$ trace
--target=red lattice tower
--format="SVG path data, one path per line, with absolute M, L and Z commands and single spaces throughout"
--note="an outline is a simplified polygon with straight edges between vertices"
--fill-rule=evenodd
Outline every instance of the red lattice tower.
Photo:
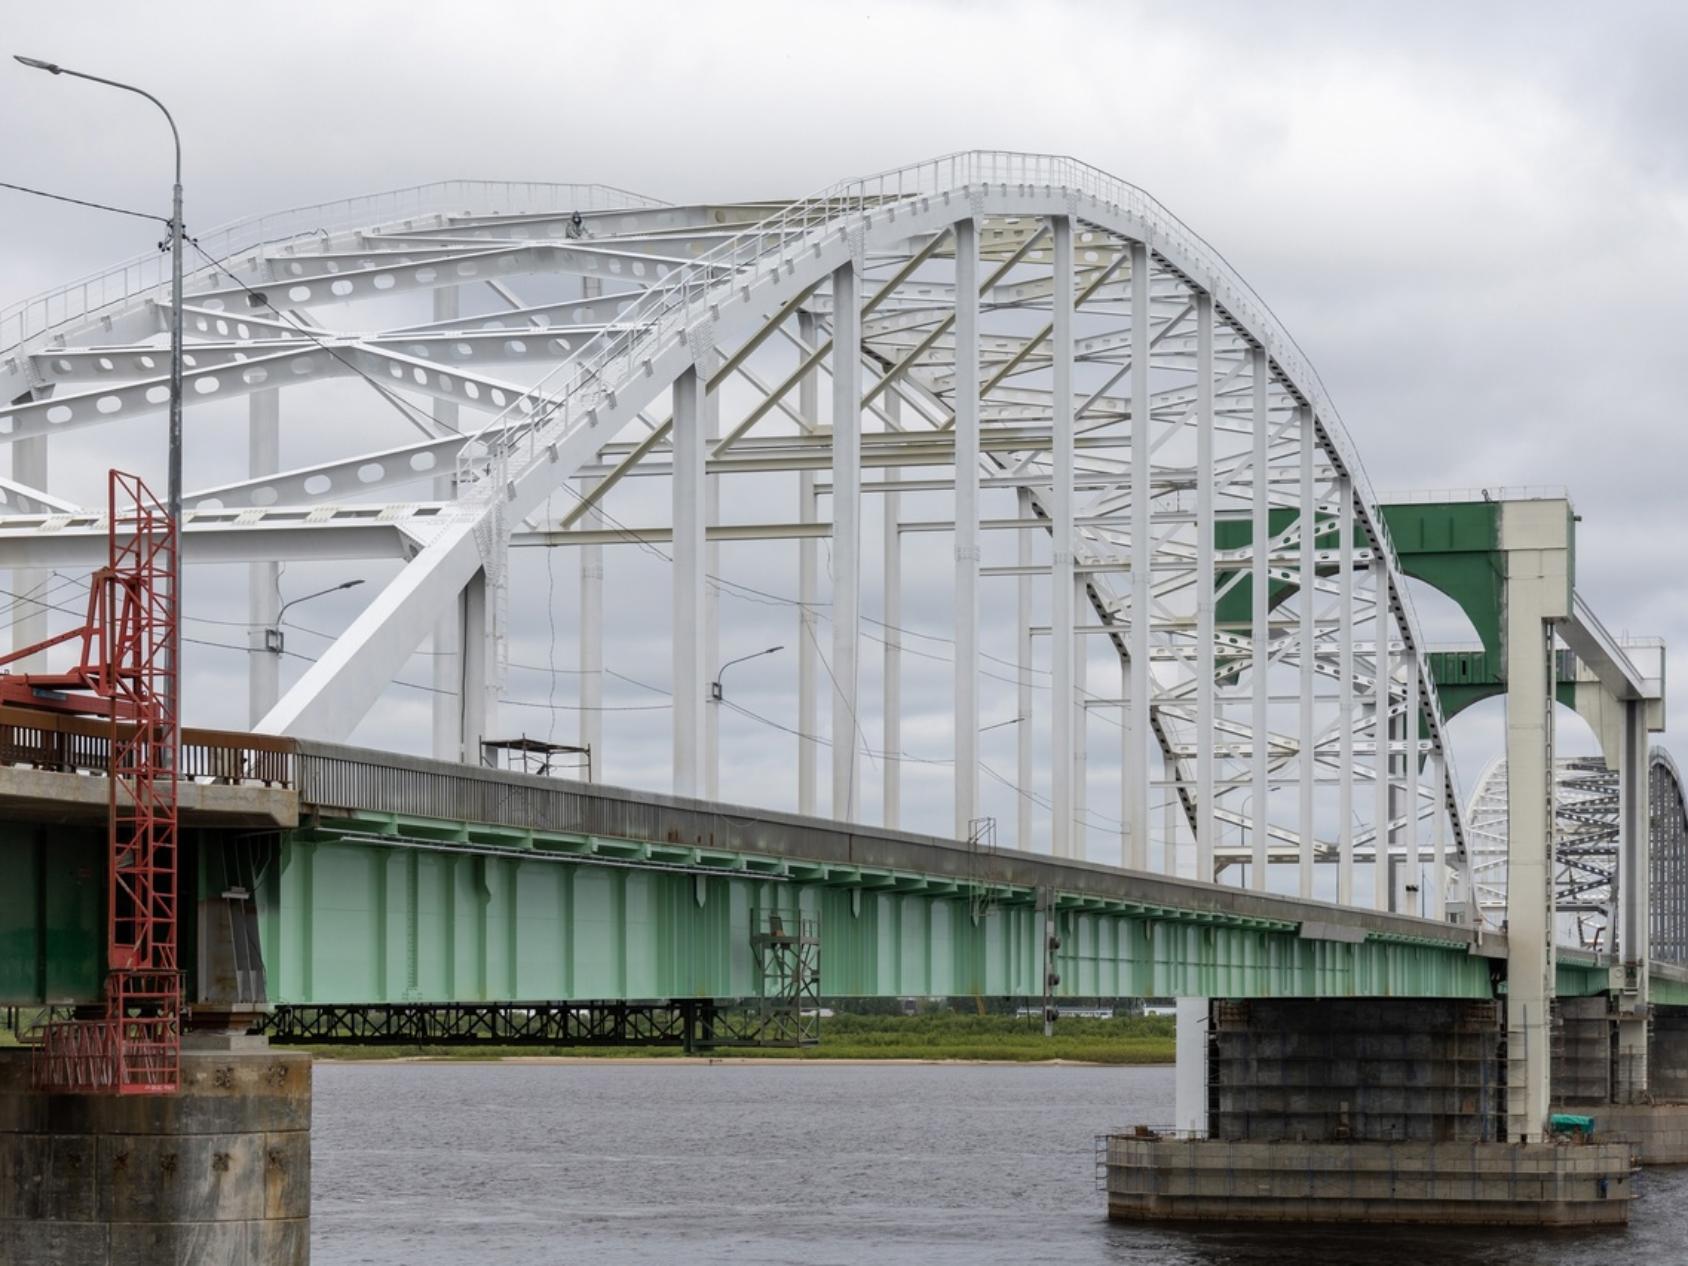
M 44 1026 L 34 1059 L 34 1082 L 42 1090 L 85 1093 L 166 1094 L 179 1089 L 182 981 L 178 958 L 178 804 L 176 775 L 179 759 L 175 648 L 178 541 L 167 511 L 139 478 L 112 470 L 109 485 L 109 563 L 92 577 L 86 625 L 0 659 L 0 666 L 60 643 L 81 640 L 82 661 L 67 673 L 0 675 L 0 701 L 102 716 L 110 720 L 108 800 L 107 969 L 103 1018 L 54 1022 Z

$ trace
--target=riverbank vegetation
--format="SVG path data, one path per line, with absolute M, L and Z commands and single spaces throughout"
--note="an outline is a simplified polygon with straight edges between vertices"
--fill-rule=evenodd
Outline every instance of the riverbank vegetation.
M 1172 1063 L 1174 1055 L 1174 1022 L 1170 1016 L 1131 1016 L 1112 1018 L 1062 1017 L 1053 1036 L 1045 1038 L 1039 1018 L 1008 1015 L 975 1015 L 943 1011 L 914 1015 L 836 1013 L 820 1020 L 821 1043 L 807 1047 L 725 1047 L 696 1054 L 730 1058 L 818 1059 L 827 1060 L 1062 1061 L 1120 1065 Z M 421 1058 L 472 1060 L 541 1056 L 609 1059 L 680 1057 L 688 1053 L 678 1046 L 569 1047 L 476 1045 L 432 1046 L 370 1046 L 329 1044 L 306 1047 L 322 1058 L 346 1060 Z

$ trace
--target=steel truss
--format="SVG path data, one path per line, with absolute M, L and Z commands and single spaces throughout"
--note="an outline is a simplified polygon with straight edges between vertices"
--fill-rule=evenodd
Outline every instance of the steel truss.
M 687 1051 L 749 1046 L 804 1046 L 818 1042 L 818 1009 L 802 1017 L 801 1030 L 783 1021 L 772 1025 L 759 1000 L 678 999 L 647 1002 L 600 1001 L 300 1006 L 280 1005 L 258 1019 L 254 1030 L 277 1043 L 322 1045 L 683 1046 Z
M 1553 900 L 1560 919 L 1560 938 L 1588 949 L 1610 950 L 1620 883 L 1619 776 L 1601 757 L 1558 758 L 1554 764 Z M 1654 747 L 1648 769 L 1650 958 L 1661 961 L 1688 962 L 1688 817 L 1681 778 L 1669 753 Z M 1507 905 L 1508 805 L 1505 759 L 1497 759 L 1482 773 L 1467 811 L 1473 883 L 1482 917 L 1497 929 L 1504 925 Z
M 431 206 L 288 235 L 230 229 L 225 261 L 189 283 L 189 401 L 250 400 L 251 477 L 189 495 L 188 558 L 252 563 L 253 622 L 269 620 L 278 558 L 396 556 L 404 567 L 286 693 L 254 655 L 254 728 L 343 739 L 425 639 L 435 654 L 435 754 L 470 758 L 498 728 L 512 547 L 579 549 L 582 743 L 601 751 L 602 575 L 613 550 L 665 541 L 673 562 L 673 787 L 708 796 L 719 764 L 707 687 L 715 665 L 716 591 L 731 540 L 793 540 L 799 559 L 798 807 L 848 820 L 863 814 L 861 657 L 874 639 L 885 643 L 882 812 L 896 824 L 902 771 L 899 612 L 905 552 L 941 548 L 953 570 L 955 835 L 980 815 L 982 702 L 1005 693 L 1018 718 L 1016 843 L 1062 856 L 1106 855 L 1124 866 L 1472 918 L 1463 824 L 1438 701 L 1401 573 L 1365 476 L 1317 376 L 1265 305 L 1208 245 L 1140 190 L 1067 158 L 975 151 L 844 183 L 790 204 L 670 207 L 600 189 L 501 188 L 469 210 Z M 16 313 L 20 340 L 0 357 L 0 430 L 45 484 L 44 436 L 162 409 L 159 293 L 113 275 L 118 297 L 99 307 L 84 282 L 71 319 Z M 281 398 L 294 388 L 359 373 L 381 387 L 335 459 L 283 467 Z M 61 565 L 100 521 L 19 480 L 0 519 L 0 561 L 23 569 Z M 1016 595 L 1011 692 L 997 692 L 980 594 L 1006 581 Z M 1090 799 L 1091 716 L 1121 729 L 1118 823 Z M 667 521 L 626 523 L 623 495 L 650 478 L 667 484 Z M 863 557 L 864 520 L 876 511 L 886 522 L 884 558 Z M 882 637 L 864 623 L 863 596 L 877 582 L 889 626 Z M 1054 778 L 1040 779 L 1032 718 L 1048 723 Z M 795 504 L 745 523 L 723 508 Z M 1088 647 L 1111 652 L 1100 678 Z M 822 733 L 823 680 L 833 703 Z

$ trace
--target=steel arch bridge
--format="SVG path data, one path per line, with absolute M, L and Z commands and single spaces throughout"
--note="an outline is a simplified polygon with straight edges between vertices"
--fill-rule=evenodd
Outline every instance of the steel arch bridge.
M 1607 950 L 1618 921 L 1621 851 L 1620 787 L 1618 773 L 1599 757 L 1574 757 L 1555 761 L 1554 898 L 1562 940 L 1588 949 Z M 1680 771 L 1668 751 L 1654 746 L 1648 757 L 1650 955 L 1657 961 L 1688 962 L 1688 810 Z M 1481 915 L 1493 927 L 1504 927 L 1507 899 L 1509 821 L 1506 760 L 1500 757 L 1487 766 L 1472 794 L 1467 814 L 1473 885 Z
M 495 736 L 513 605 L 509 551 L 534 545 L 580 551 L 583 592 L 568 620 L 581 647 L 582 743 L 600 743 L 605 565 L 629 540 L 671 551 L 672 788 L 702 796 L 716 785 L 714 582 L 732 541 L 790 541 L 799 558 L 797 708 L 799 809 L 860 817 L 868 720 L 878 711 L 887 824 L 900 815 L 902 575 L 922 557 L 952 575 L 954 834 L 979 831 L 981 701 L 1001 696 L 1017 718 L 1018 846 L 1073 857 L 1092 852 L 1087 718 L 1102 712 L 1121 726 L 1119 863 L 1385 907 L 1410 898 L 1379 860 L 1394 859 L 1432 917 L 1476 918 L 1467 836 L 1438 694 L 1390 532 L 1333 403 L 1296 343 L 1217 251 L 1138 188 L 1065 157 L 972 151 L 845 182 L 795 202 L 675 206 L 602 186 L 451 182 L 247 221 L 206 236 L 186 294 L 188 412 L 231 398 L 250 401 L 249 477 L 187 491 L 187 562 L 249 564 L 253 624 L 276 623 L 276 566 L 285 560 L 380 558 L 402 565 L 285 694 L 272 655 L 250 657 L 255 731 L 345 739 L 418 649 L 435 664 L 434 752 L 473 762 Z M 14 452 L 0 523 L 0 561 L 31 577 L 95 559 L 106 530 L 102 517 L 50 491 L 46 451 L 53 434 L 125 423 L 165 408 L 169 293 L 159 264 L 142 260 L 0 313 L 0 433 Z M 363 377 L 386 399 L 342 431 L 333 457 L 287 465 L 287 400 L 326 380 Z M 991 670 L 981 592 L 1000 583 L 1014 592 L 1010 689 Z M 863 647 L 886 642 L 884 699 L 863 699 Z M 888 637 L 866 627 L 862 599 L 878 585 Z M 863 550 L 870 507 L 885 523 L 882 560 Z M 44 616 L 18 618 L 27 640 Z

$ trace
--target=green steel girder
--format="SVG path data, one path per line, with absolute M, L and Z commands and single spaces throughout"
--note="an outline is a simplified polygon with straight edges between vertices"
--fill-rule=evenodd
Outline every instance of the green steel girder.
M 1502 665 L 1506 565 L 1500 546 L 1500 504 L 1493 501 L 1386 504 L 1379 507 L 1403 572 L 1424 581 L 1453 599 L 1470 619 L 1491 665 Z
M 840 996 L 964 995 L 1035 996 L 1041 989 L 1039 893 L 1026 885 L 605 837 L 474 828 L 366 814 L 321 820 L 282 837 L 279 859 L 258 885 L 260 933 L 273 1001 L 292 1003 L 753 997 L 758 985 L 747 933 L 750 909 L 773 906 L 816 916 L 822 925 L 822 992 Z M 1063 939 L 1058 961 L 1065 996 L 1491 996 L 1490 960 L 1467 952 L 1464 942 L 1398 931 L 1374 932 L 1359 943 L 1306 938 L 1297 922 L 1054 890 L 1052 912 Z M 0 827 L 0 862 L 10 882 L 0 888 L 0 1003 L 85 1002 L 99 998 L 100 831 L 14 824 Z M 1608 990 L 1608 968 L 1567 955 L 1559 961 L 1559 992 L 1568 997 Z M 1663 1005 L 1688 1005 L 1688 983 L 1654 975 L 1653 995 Z
M 1688 982 L 1668 977 L 1663 977 L 1655 973 L 1650 976 L 1649 987 L 1649 998 L 1654 1005 L 1665 1006 L 1688 1006 Z
M 1027 997 L 1041 992 L 1041 915 L 1033 891 L 902 872 L 862 873 L 854 885 L 836 867 L 788 862 L 780 875 L 675 864 L 676 849 L 593 839 L 591 855 L 548 850 L 542 837 L 528 850 L 372 833 L 365 822 L 346 822 L 341 834 L 323 824 L 283 840 L 280 865 L 266 875 L 259 894 L 260 931 L 273 1001 L 294 1004 L 754 996 L 759 986 L 747 934 L 750 909 L 771 906 L 818 917 L 823 942 L 821 993 L 834 996 L 982 995 Z M 1303 939 L 1296 923 L 1056 894 L 1054 918 L 1062 932 L 1060 993 L 1069 996 L 1427 996 L 1481 998 L 1492 996 L 1487 960 L 1469 955 L 1461 942 L 1395 936 L 1356 943 Z
M 0 1005 L 68 1004 L 98 1000 L 104 973 L 104 913 L 106 856 L 105 827 L 10 821 L 0 822 Z

